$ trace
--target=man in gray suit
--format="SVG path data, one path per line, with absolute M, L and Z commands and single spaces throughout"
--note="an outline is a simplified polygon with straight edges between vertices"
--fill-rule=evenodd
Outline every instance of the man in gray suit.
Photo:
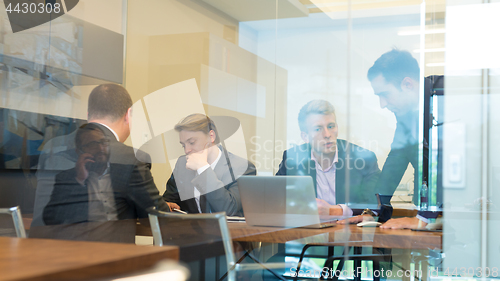
M 243 216 L 241 201 L 236 179 L 242 175 L 256 175 L 255 166 L 250 162 L 229 152 L 219 144 L 220 140 L 215 124 L 208 116 L 201 114 L 192 114 L 183 119 L 174 127 L 179 134 L 180 141 L 186 155 L 178 159 L 171 177 L 168 181 L 163 197 L 171 209 L 183 210 L 189 213 L 204 213 L 225 211 L 228 216 Z

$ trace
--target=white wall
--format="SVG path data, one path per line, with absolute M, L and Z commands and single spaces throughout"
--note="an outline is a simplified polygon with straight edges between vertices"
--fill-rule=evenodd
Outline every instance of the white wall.
M 453 150 L 453 146 L 457 144 L 456 130 L 445 127 L 443 139 L 444 178 L 454 173 L 458 174 L 463 181 L 458 184 L 444 181 L 444 228 L 443 247 L 446 253 L 444 268 L 460 268 L 497 267 L 500 259 L 500 244 L 497 239 L 500 226 L 493 213 L 500 200 L 498 189 L 500 168 L 498 143 L 500 139 L 500 116 L 497 109 L 500 104 L 498 87 L 500 86 L 500 57 L 498 53 L 500 43 L 496 37 L 492 37 L 499 23 L 498 14 L 500 10 L 499 1 L 483 4 L 483 1 L 471 0 L 457 0 L 447 2 L 445 89 L 445 121 L 449 124 L 463 124 L 465 137 L 462 141 L 463 151 Z M 452 157 L 459 159 L 458 172 L 452 169 Z M 489 213 L 485 221 L 482 217 L 482 211 Z M 465 16 L 469 19 L 466 23 L 462 20 Z

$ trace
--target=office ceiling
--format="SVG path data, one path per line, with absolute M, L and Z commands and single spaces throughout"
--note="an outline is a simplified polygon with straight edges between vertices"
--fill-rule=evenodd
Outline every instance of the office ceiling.
M 410 6 L 420 5 L 423 0 L 349 0 L 310 0 L 280 0 L 276 1 L 268 0 L 201 0 L 239 21 L 257 21 L 262 20 L 306 17 L 312 13 L 333 13 L 344 12 L 349 9 L 349 2 L 352 11 L 368 11 L 372 10 L 376 14 L 378 9 L 393 9 L 404 8 Z M 426 0 L 426 13 L 432 13 L 445 12 L 446 0 Z M 276 13 L 276 7 L 278 7 L 278 13 Z
M 201 0 L 239 21 L 252 21 L 282 18 L 307 17 L 309 13 L 308 9 L 298 0 L 278 0 L 278 13 L 276 13 L 276 8 L 277 4 L 276 1 L 266 0 Z

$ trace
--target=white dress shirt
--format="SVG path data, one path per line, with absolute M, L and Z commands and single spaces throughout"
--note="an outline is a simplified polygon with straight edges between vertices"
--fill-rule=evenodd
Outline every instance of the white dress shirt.
M 104 124 L 95 122 L 91 122 L 94 123 L 101 125 L 105 127 L 111 131 L 115 137 L 117 141 L 121 141 L 120 140 L 116 132 L 108 126 Z
M 331 205 L 336 205 L 336 192 L 335 188 L 336 178 L 336 164 L 338 161 L 338 148 L 336 148 L 336 152 L 333 160 L 330 166 L 324 170 L 323 169 L 314 156 L 313 151 L 311 151 L 311 159 L 315 162 L 316 168 L 317 198 L 324 200 Z M 352 216 L 352 211 L 349 207 L 344 204 L 337 204 L 342 208 L 343 212 L 343 216 Z

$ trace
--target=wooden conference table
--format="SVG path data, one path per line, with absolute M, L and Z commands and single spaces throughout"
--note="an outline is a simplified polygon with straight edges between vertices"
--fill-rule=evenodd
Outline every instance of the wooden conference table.
M 68 241 L 44 239 L 0 237 L 0 280 L 88 280 L 132 273 L 148 269 L 161 260 L 168 259 L 178 260 L 179 254 L 179 248 L 174 246 L 156 247 L 139 246 L 128 244 L 93 242 Z
M 229 223 L 229 227 L 232 239 L 236 241 L 280 243 L 301 239 L 301 242 L 308 243 L 320 243 L 324 242 L 341 243 L 347 243 L 352 246 L 369 246 L 381 248 L 416 249 L 438 249 L 442 247 L 442 233 L 436 232 L 424 232 L 414 231 L 407 229 L 396 230 L 388 229 L 383 229 L 376 227 L 359 227 L 355 225 L 337 225 L 331 228 L 317 229 L 295 228 L 290 229 L 270 227 L 255 227 L 249 226 L 245 223 Z
M 133 272 L 149 267 L 163 258 L 180 259 L 186 252 L 176 247 L 144 247 L 132 245 L 113 243 L 66 241 L 61 240 L 5 238 L 0 238 L 0 267 L 1 273 L 0 280 L 51 280 L 75 278 L 87 279 Z M 409 230 L 387 230 L 370 227 L 358 227 L 354 225 L 339 225 L 329 228 L 321 229 L 262 227 L 249 226 L 245 223 L 239 222 L 229 223 L 229 229 L 233 241 L 280 243 L 295 241 L 305 244 L 312 243 L 334 243 L 338 245 L 345 244 L 351 246 L 367 246 L 381 248 L 414 249 L 437 249 L 442 248 L 442 233 L 428 232 L 417 232 Z M 137 225 L 135 233 L 139 235 L 151 236 L 151 230 L 149 226 Z
M 321 229 L 293 228 L 264 227 L 250 226 L 242 222 L 232 222 L 227 224 L 233 241 L 257 242 L 276 243 L 284 243 L 295 240 L 299 240 L 304 243 L 322 243 L 326 242 L 339 243 L 347 243 L 352 246 L 369 246 L 381 248 L 416 249 L 440 249 L 442 246 L 442 233 L 436 232 L 420 232 L 407 229 L 396 230 L 388 229 L 383 229 L 376 227 L 358 227 L 355 225 L 337 225 L 333 227 Z M 150 227 L 139 225 L 137 227 L 137 235 L 152 236 Z
M 390 229 L 383 229 L 376 227 L 359 227 L 355 225 L 337 225 L 331 228 L 317 229 L 296 228 L 290 229 L 267 227 L 253 227 L 249 226 L 245 223 L 230 223 L 229 227 L 233 241 L 238 241 L 278 243 L 284 243 L 290 241 L 294 241 L 304 244 L 311 244 L 335 246 L 356 246 L 361 247 L 365 246 L 379 248 L 402 249 L 402 268 L 410 269 L 411 257 L 411 252 L 414 250 L 426 252 L 431 249 L 442 249 L 442 233 L 438 232 L 428 232 L 414 231 L 407 229 L 396 230 Z M 421 268 L 423 273 L 422 280 L 427 280 L 427 265 L 424 263 Z M 403 276 L 401 280 L 410 280 L 410 277 Z
M 411 257 L 411 252 L 415 250 L 425 253 L 429 250 L 438 249 L 442 249 L 442 233 L 438 232 L 428 232 L 414 231 L 407 229 L 396 230 L 388 229 L 383 229 L 376 227 L 359 227 L 355 225 L 337 225 L 331 228 L 317 229 L 313 229 L 297 228 L 289 229 L 269 227 L 253 227 L 249 226 L 245 223 L 230 223 L 229 227 L 232 238 L 235 241 L 283 243 L 290 241 L 294 241 L 304 244 L 310 244 L 336 246 L 356 246 L 361 247 L 365 246 L 379 248 L 402 249 L 402 258 L 401 260 L 402 268 L 410 269 Z M 423 280 L 427 280 L 427 266 L 424 262 L 421 267 Z M 410 277 L 403 276 L 401 280 L 410 280 Z
M 290 229 L 274 227 L 263 227 L 249 226 L 245 223 L 239 222 L 228 223 L 231 236 L 234 241 L 282 243 L 299 239 L 324 242 L 344 242 L 349 241 L 354 244 L 358 241 L 370 242 L 374 247 L 387 248 L 414 249 L 438 249 L 442 248 L 442 233 L 436 232 L 420 232 L 412 231 L 407 229 L 399 230 L 384 229 L 368 227 L 358 227 L 355 225 L 338 225 L 330 228 L 320 229 L 316 229 L 294 228 Z M 152 236 L 150 227 L 139 224 L 136 225 L 136 234 L 144 236 Z M 349 237 L 346 236 L 346 227 L 349 232 Z

